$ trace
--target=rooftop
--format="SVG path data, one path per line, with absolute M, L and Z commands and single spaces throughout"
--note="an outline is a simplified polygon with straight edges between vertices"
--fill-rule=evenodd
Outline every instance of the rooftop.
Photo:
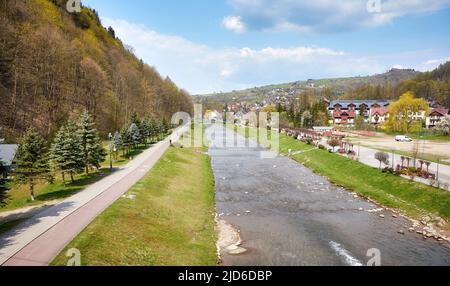
M 18 148 L 18 145 L 10 144 L 0 144 L 0 161 L 4 164 L 2 165 L 8 166 L 12 165 L 12 163 L 13 161 Z
M 340 105 L 344 108 L 348 108 L 348 106 L 353 104 L 354 105 L 358 108 L 363 104 L 369 107 L 369 109 L 372 105 L 377 104 L 383 107 L 390 105 L 388 101 L 378 100 L 335 100 L 330 102 L 330 107 L 333 107 L 338 104 Z

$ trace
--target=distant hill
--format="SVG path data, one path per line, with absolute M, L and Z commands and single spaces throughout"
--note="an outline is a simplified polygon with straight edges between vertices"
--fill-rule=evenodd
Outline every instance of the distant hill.
M 303 81 L 299 81 L 290 83 L 270 85 L 243 90 L 224 93 L 209 94 L 203 95 L 198 95 L 194 97 L 196 101 L 213 101 L 222 103 L 233 102 L 243 102 L 250 103 L 268 101 L 272 101 L 277 97 L 287 98 L 292 97 L 303 91 L 312 89 L 321 92 L 325 92 L 334 97 L 338 97 L 343 95 L 350 90 L 367 85 L 382 85 L 380 86 L 396 85 L 401 82 L 418 76 L 420 73 L 411 69 L 393 69 L 385 73 L 371 76 L 342 78 L 322 79 L 311 79 Z
M 0 131 L 12 142 L 31 126 L 44 136 L 49 137 L 70 117 L 79 114 L 84 108 L 94 115 L 98 128 L 103 135 L 116 131 L 135 112 L 142 116 L 158 119 L 171 117 L 176 111 L 192 111 L 192 99 L 188 93 L 180 89 L 168 78 L 163 79 L 156 70 L 135 56 L 131 47 L 127 47 L 117 38 L 113 29 L 103 27 L 96 11 L 86 7 L 82 7 L 81 13 L 69 13 L 66 9 L 67 0 L 0 0 Z

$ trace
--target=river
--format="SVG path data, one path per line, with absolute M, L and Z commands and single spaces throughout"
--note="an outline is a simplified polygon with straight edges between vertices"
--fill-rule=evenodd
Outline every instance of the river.
M 207 128 L 207 136 L 213 144 L 209 151 L 216 182 L 216 194 L 217 212 L 223 220 L 239 229 L 243 241 L 242 246 L 247 252 L 238 256 L 222 253 L 222 265 L 243 266 L 349 266 L 367 265 L 373 254 L 379 250 L 381 266 L 434 265 L 450 265 L 450 248 L 431 239 L 425 239 L 417 234 L 408 232 L 412 223 L 404 218 L 394 218 L 391 212 L 373 213 L 367 211 L 380 207 L 359 197 L 344 189 L 333 185 L 325 178 L 314 173 L 302 165 L 286 157 L 278 157 L 271 159 L 261 159 L 260 148 L 243 147 L 229 148 L 220 147 L 225 140 L 239 142 L 241 147 L 249 142 L 242 136 L 227 132 L 222 125 L 213 125 Z M 400 229 L 406 233 L 400 234 Z

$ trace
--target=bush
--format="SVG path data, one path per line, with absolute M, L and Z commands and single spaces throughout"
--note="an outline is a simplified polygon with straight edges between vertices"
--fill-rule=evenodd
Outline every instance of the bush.
M 307 138 L 305 138 L 305 143 L 309 145 L 312 145 L 313 141 L 313 139 L 309 137 Z
M 321 150 L 325 150 L 326 148 L 324 145 L 320 144 L 319 143 L 318 148 Z

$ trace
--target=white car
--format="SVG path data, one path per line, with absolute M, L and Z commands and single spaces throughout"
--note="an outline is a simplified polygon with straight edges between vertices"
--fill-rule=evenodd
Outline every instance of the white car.
M 404 135 L 399 135 L 395 137 L 395 140 L 398 142 L 410 142 L 414 141 L 409 137 Z

